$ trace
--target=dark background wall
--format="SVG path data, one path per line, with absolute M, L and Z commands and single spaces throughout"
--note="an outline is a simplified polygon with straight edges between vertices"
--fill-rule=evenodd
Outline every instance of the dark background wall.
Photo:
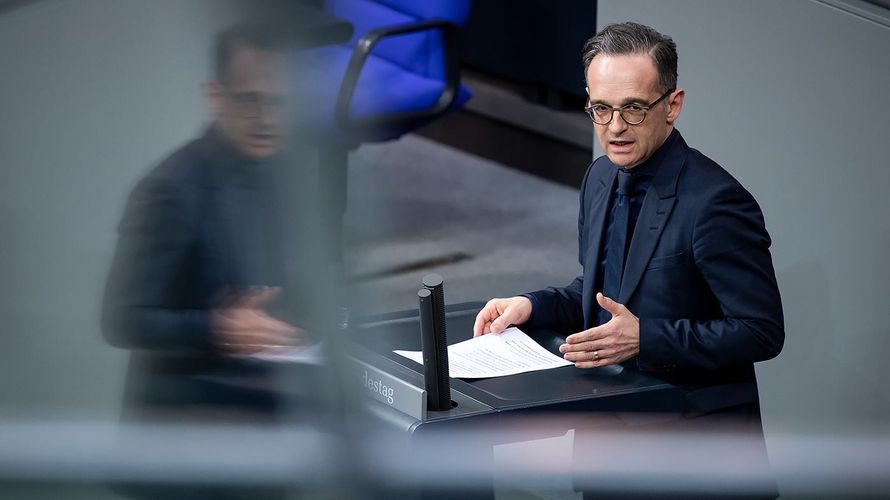
M 580 67 L 581 47 L 596 25 L 596 3 L 588 0 L 564 0 L 557 2 L 542 0 L 528 0 L 519 2 L 504 0 L 474 1 L 467 24 L 461 29 L 462 63 L 466 66 L 513 82 L 535 86 L 539 90 L 541 98 L 556 101 L 556 93 L 566 93 L 566 98 L 575 102 L 584 99 L 583 72 Z

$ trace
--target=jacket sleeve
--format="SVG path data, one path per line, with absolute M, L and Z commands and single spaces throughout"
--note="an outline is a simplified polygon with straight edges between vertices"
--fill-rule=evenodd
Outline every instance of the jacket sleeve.
M 103 303 L 102 326 L 104 336 L 112 345 L 134 349 L 147 349 L 180 352 L 205 352 L 211 348 L 210 333 L 210 311 L 198 303 L 182 300 L 189 270 L 189 256 L 194 250 L 199 220 L 194 201 L 187 198 L 179 185 L 168 178 L 150 176 L 141 182 L 131 195 L 119 227 L 119 238 L 107 284 Z
M 781 351 L 784 341 L 784 322 L 781 301 L 769 250 L 770 241 L 759 206 L 751 195 L 737 183 L 729 183 L 705 199 L 694 225 L 692 247 L 695 264 L 719 304 L 723 318 L 709 320 L 641 318 L 639 368 L 650 371 L 673 372 L 701 369 L 712 370 L 744 365 L 773 358 Z

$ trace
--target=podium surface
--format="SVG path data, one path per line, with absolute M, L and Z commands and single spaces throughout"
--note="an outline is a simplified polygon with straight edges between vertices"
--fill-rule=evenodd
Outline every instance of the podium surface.
M 563 413 L 601 411 L 628 412 L 673 412 L 681 410 L 683 395 L 677 388 L 650 375 L 617 365 L 593 369 L 580 369 L 570 366 L 493 378 L 473 379 L 451 379 L 452 398 L 455 404 L 451 410 L 439 411 L 417 410 L 417 405 L 410 405 L 414 410 L 405 411 L 402 398 L 417 398 L 423 390 L 423 366 L 391 351 L 421 349 L 420 321 L 418 311 L 410 310 L 369 318 L 353 326 L 352 336 L 358 347 L 355 357 L 362 365 L 370 367 L 382 378 L 391 375 L 389 387 L 394 387 L 394 394 L 387 401 L 377 397 L 378 401 L 406 414 L 408 427 L 412 430 L 424 425 L 476 416 L 496 414 L 530 414 L 536 412 Z M 475 316 L 485 303 L 473 302 L 446 306 L 448 345 L 472 338 Z M 565 335 L 549 329 L 522 329 L 532 338 L 549 351 L 559 356 L 559 346 L 564 343 Z

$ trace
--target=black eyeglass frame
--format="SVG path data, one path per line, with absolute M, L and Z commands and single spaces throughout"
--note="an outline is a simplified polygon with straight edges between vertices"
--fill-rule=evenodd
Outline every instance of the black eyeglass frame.
M 223 88 L 222 91 L 232 103 L 235 114 L 241 118 L 248 119 L 256 119 L 263 115 L 276 114 L 280 114 L 287 101 L 286 97 L 280 96 L 271 96 L 260 93 L 252 92 L 232 92 L 227 89 Z
M 649 110 L 650 110 L 677 89 L 669 89 L 656 100 L 644 106 L 640 106 L 636 104 L 629 104 L 619 107 L 612 107 L 601 104 L 587 106 L 583 109 L 594 123 L 600 125 L 608 125 L 613 120 L 615 112 L 617 111 L 623 120 L 630 125 L 637 125 L 643 122 L 645 119 Z M 643 114 L 639 121 L 634 122 L 627 119 L 624 114 L 625 109 L 631 106 L 639 107 L 643 110 Z M 601 123 L 596 120 L 593 110 L 594 106 L 601 106 L 610 110 L 609 118 L 606 122 Z

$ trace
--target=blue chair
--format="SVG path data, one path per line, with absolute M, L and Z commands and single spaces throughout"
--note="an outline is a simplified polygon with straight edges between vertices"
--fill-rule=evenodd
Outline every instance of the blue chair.
M 305 86 L 305 95 L 311 96 L 305 110 L 304 118 L 311 121 L 312 130 L 323 139 L 344 142 L 353 147 L 361 143 L 395 139 L 439 117 L 449 110 L 463 105 L 470 97 L 469 91 L 459 84 L 459 73 L 457 27 L 465 22 L 469 13 L 470 0 L 419 1 L 415 0 L 328 0 L 324 6 L 328 12 L 353 23 L 354 35 L 348 42 L 303 52 L 300 59 L 298 82 Z
M 332 260 L 339 265 L 342 217 L 345 207 L 347 152 L 363 143 L 395 139 L 438 118 L 448 111 L 462 106 L 472 95 L 459 82 L 458 26 L 466 22 L 470 8 L 470 0 L 327 0 L 325 11 L 354 24 L 354 36 L 346 43 L 300 52 L 297 68 L 298 95 L 309 96 L 296 112 L 304 133 L 310 133 L 321 146 L 320 190 L 327 203 Z

